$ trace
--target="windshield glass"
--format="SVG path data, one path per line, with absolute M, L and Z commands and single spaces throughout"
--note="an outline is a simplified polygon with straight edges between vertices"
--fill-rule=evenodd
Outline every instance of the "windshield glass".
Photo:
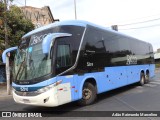
M 63 26 L 58 26 L 36 32 L 23 38 L 15 56 L 14 64 L 13 69 L 13 79 L 16 84 L 34 84 L 47 79 L 56 75 L 68 69 L 75 64 L 76 59 L 79 48 L 80 42 L 85 28 L 83 27 L 71 25 L 61 25 Z M 46 53 L 48 54 L 43 53 L 42 46 L 42 42 L 44 39 L 46 35 L 52 34 L 55 33 L 66 33 L 71 34 L 73 35 L 69 37 L 65 37 L 55 38 L 54 44 L 51 43 L 49 50 L 50 52 Z M 58 66 L 53 66 L 56 64 Z M 57 48 L 57 44 L 59 45 Z M 58 41 L 60 42 L 55 42 Z
M 23 40 L 19 48 L 15 57 L 15 61 L 13 75 L 15 80 L 31 80 L 31 79 L 40 77 L 48 74 L 51 73 L 51 60 L 50 53 L 48 54 L 44 54 L 42 50 L 42 42 L 44 38 L 47 34 L 37 34 L 39 35 L 35 35 L 31 36 L 30 40 Z

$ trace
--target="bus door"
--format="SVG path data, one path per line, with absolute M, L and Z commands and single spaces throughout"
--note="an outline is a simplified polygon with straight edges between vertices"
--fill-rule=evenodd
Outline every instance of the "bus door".
M 71 102 L 73 97 L 74 97 L 74 94 L 72 94 L 72 87 L 74 84 L 74 79 L 73 75 L 68 73 L 69 72 L 65 72 L 71 67 L 71 58 L 70 45 L 66 43 L 65 43 L 59 39 L 58 41 L 57 39 L 56 47 L 56 51 L 55 68 L 55 72 L 57 76 L 56 78 L 58 83 L 58 81 L 62 82 L 58 85 L 57 92 L 59 104 L 65 104 L 63 103 Z
M 67 76 L 60 76 L 56 77 L 57 83 L 59 83 L 59 85 L 57 87 L 57 96 L 59 105 L 67 103 L 72 101 L 72 99 L 74 95 L 75 94 L 71 94 L 73 93 L 72 90 L 73 79 L 73 75 L 69 75 Z

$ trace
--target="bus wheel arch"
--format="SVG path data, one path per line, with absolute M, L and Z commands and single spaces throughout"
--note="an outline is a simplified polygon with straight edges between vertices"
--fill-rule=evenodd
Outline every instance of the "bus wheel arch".
M 140 78 L 139 85 L 142 86 L 144 85 L 145 81 L 145 73 L 143 69 L 140 74 Z
M 82 106 L 89 105 L 94 103 L 97 97 L 97 84 L 95 79 L 93 78 L 89 78 L 85 80 L 83 84 L 82 91 L 80 94 L 82 94 L 82 98 L 78 101 L 78 104 Z

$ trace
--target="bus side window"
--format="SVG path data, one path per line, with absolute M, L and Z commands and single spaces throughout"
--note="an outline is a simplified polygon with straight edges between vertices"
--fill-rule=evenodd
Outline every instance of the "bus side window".
M 56 64 L 56 68 L 62 68 L 71 66 L 71 59 L 70 46 L 68 45 L 58 45 L 57 48 L 57 53 Z

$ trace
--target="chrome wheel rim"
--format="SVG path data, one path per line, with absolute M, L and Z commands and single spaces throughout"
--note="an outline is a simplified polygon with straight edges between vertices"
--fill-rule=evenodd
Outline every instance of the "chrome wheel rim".
M 90 89 L 85 88 L 83 91 L 83 99 L 87 100 L 91 98 L 92 92 Z

